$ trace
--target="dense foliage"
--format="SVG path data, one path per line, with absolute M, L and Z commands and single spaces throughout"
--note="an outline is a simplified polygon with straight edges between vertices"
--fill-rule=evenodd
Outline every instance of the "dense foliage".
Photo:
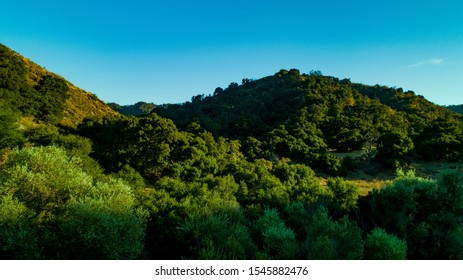
M 217 89 L 212 96 L 195 96 L 189 103 L 156 107 L 155 112 L 141 116 L 121 116 L 116 114 L 103 118 L 89 112 L 85 120 L 68 125 L 62 122 L 69 108 L 78 108 L 69 95 L 77 90 L 61 78 L 42 69 L 32 71 L 20 56 L 0 45 L 0 259 L 463 259 L 463 177 L 458 171 L 444 172 L 434 179 L 425 179 L 399 170 L 397 178 L 384 187 L 361 196 L 357 184 L 342 177 L 358 164 L 371 164 L 376 160 L 388 168 L 405 166 L 416 157 L 431 160 L 455 161 L 461 159 L 463 140 L 461 116 L 434 105 L 410 92 L 378 86 L 370 87 L 323 76 L 318 71 L 305 76 L 296 70 L 283 71 L 260 80 L 243 80 L 242 85 L 233 83 L 226 89 Z M 336 157 L 331 151 L 350 151 L 364 148 L 364 156 L 356 159 Z
M 22 62 L 21 58 L 2 45 L 0 45 L 0 100 L 14 108 L 18 109 L 23 115 L 30 115 L 34 116 L 38 119 L 53 123 L 57 123 L 62 119 L 68 87 L 64 79 L 54 75 L 49 74 L 45 74 L 39 77 L 37 81 L 29 82 L 28 78 L 26 65 Z
M 391 168 L 407 163 L 410 156 L 425 158 L 454 160 L 462 156 L 463 139 L 461 132 L 463 125 L 462 116 L 434 104 L 411 91 L 376 85 L 372 86 L 351 83 L 348 79 L 340 80 L 336 78 L 323 76 L 317 70 L 308 75 L 294 69 L 280 71 L 274 75 L 257 80 L 244 79 L 241 85 L 232 82 L 227 89 L 217 88 L 212 96 L 197 95 L 191 101 L 181 104 L 158 106 L 153 110 L 164 117 L 171 118 L 179 128 L 185 129 L 194 121 L 216 136 L 221 136 L 242 141 L 244 154 L 250 159 L 261 158 L 285 157 L 301 163 L 307 164 L 313 168 L 333 174 L 343 175 L 342 163 L 326 154 L 328 150 L 345 151 L 378 148 L 376 160 Z M 442 136 L 431 134 L 435 130 L 442 131 Z M 427 151 L 428 146 L 437 151 L 431 153 Z
M 67 156 L 64 150 L 51 146 L 47 147 L 27 148 L 13 151 L 3 165 L 1 173 L 0 192 L 1 199 L 0 208 L 0 244 L 2 258 L 53 259 L 122 259 L 139 257 L 143 249 L 144 232 L 146 211 L 136 207 L 135 198 L 130 187 L 122 181 L 107 177 L 105 181 L 96 180 L 82 170 L 80 158 Z
M 448 108 L 450 110 L 451 110 L 460 114 L 463 114 L 463 104 L 461 105 L 450 105 L 445 107 Z
M 155 108 L 155 104 L 151 103 L 142 102 L 138 102 L 132 105 L 120 105 L 116 103 L 108 103 L 109 106 L 114 110 L 122 114 L 129 116 L 139 116 L 148 114 Z
M 75 87 L 58 75 L 49 72 L 43 68 L 18 54 L 0 43 L 0 106 L 5 106 L 23 116 L 33 117 L 37 121 L 41 121 L 56 124 L 62 124 L 68 126 L 75 126 L 82 121 L 85 116 L 113 116 L 118 114 L 111 110 L 108 106 L 91 94 Z

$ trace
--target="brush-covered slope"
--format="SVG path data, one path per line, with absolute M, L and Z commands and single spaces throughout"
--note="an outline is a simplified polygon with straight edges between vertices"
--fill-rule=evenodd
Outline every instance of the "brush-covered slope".
M 436 105 L 411 91 L 404 92 L 401 88 L 392 88 L 384 86 L 369 86 L 322 75 L 319 71 L 302 74 L 296 69 L 279 71 L 275 75 L 256 80 L 243 79 L 242 84 L 232 83 L 225 89 L 217 88 L 213 94 L 208 96 L 200 95 L 193 97 L 191 101 L 181 104 L 158 106 L 153 110 L 161 116 L 171 118 L 182 129 L 190 129 L 197 124 L 216 135 L 242 140 L 249 154 L 260 157 L 263 150 L 269 150 L 276 155 L 307 162 L 311 162 L 315 155 L 327 150 L 336 150 L 341 151 L 378 148 L 378 158 L 392 159 L 391 165 L 397 159 L 401 159 L 410 154 L 417 154 L 425 158 L 450 158 L 454 159 L 463 153 L 463 133 L 461 116 L 441 106 Z
M 138 102 L 132 105 L 120 105 L 116 103 L 108 103 L 109 106 L 114 110 L 124 115 L 129 116 L 140 116 L 148 114 L 155 108 L 155 104 L 151 103 L 142 102 Z
M 43 121 L 55 124 L 60 123 L 60 124 L 73 127 L 80 123 L 85 117 L 96 116 L 104 117 L 113 116 L 118 114 L 94 95 L 78 88 L 58 75 L 49 72 L 42 67 L 17 53 L 0 43 L 0 102 L 14 111 L 16 111 L 23 116 L 32 116 L 37 121 Z

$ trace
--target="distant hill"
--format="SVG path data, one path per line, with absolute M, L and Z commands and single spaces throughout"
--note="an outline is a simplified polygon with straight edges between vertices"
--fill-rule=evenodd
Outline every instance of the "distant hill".
M 19 110 L 23 116 L 32 116 L 38 121 L 44 121 L 56 124 L 59 123 L 66 126 L 75 126 L 79 123 L 86 117 L 96 116 L 98 117 L 115 116 L 119 114 L 113 110 L 93 94 L 80 89 L 56 74 L 50 72 L 33 62 L 5 46 L 0 43 L 0 102 L 6 104 L 15 110 Z
M 437 105 L 410 91 L 378 85 L 370 86 L 323 75 L 318 71 L 314 71 L 309 74 L 302 74 L 296 69 L 280 71 L 274 75 L 255 80 L 243 79 L 242 84 L 232 83 L 225 89 L 217 88 L 213 94 L 207 96 L 201 95 L 194 96 L 190 102 L 157 106 L 153 111 L 164 117 L 171 118 L 180 129 L 204 129 L 218 136 L 241 140 L 246 151 L 257 158 L 263 156 L 261 151 L 268 150 L 277 155 L 305 162 L 311 161 L 326 150 L 344 151 L 366 149 L 377 146 L 381 152 L 378 158 L 399 158 L 412 152 L 423 157 L 446 157 L 445 152 L 430 153 L 431 149 L 438 149 L 433 145 L 450 135 L 457 135 L 459 146 L 463 138 L 461 131 L 462 117 L 446 108 Z M 445 126 L 442 137 L 435 140 L 439 125 Z M 397 147 L 396 151 L 381 149 L 388 142 L 387 146 Z
M 107 105 L 110 107 L 114 110 L 124 115 L 129 116 L 139 116 L 148 114 L 155 108 L 155 104 L 151 103 L 141 102 L 137 102 L 136 104 L 132 105 L 120 105 L 116 103 L 108 103 Z
M 397 89 L 379 85 L 371 86 L 355 83 L 351 83 L 349 79 L 340 80 L 334 77 L 323 76 L 317 71 L 307 74 L 301 74 L 296 68 L 289 71 L 282 70 L 274 75 L 255 80 L 243 79 L 242 84 L 232 83 L 225 89 L 217 88 L 213 94 L 208 96 L 200 95 L 194 96 L 191 101 L 181 104 L 169 104 L 157 106 L 153 111 L 165 117 L 171 118 L 180 127 L 184 129 L 192 122 L 196 122 L 206 129 L 218 135 L 234 138 L 264 135 L 281 125 L 288 125 L 303 117 L 314 123 L 326 133 L 330 130 L 335 130 L 346 126 L 361 131 L 358 124 L 366 121 L 373 122 L 379 125 L 399 128 L 405 126 L 412 125 L 411 134 L 418 134 L 423 127 L 414 127 L 414 121 L 419 119 L 426 122 L 432 121 L 439 118 L 456 117 L 454 113 L 447 109 L 426 100 L 423 96 L 417 95 L 411 91 L 404 92 L 401 88 Z M 409 122 L 394 124 L 394 119 L 404 118 Z M 390 116 L 382 119 L 381 114 Z
M 463 114 L 463 104 L 461 105 L 451 105 L 445 107 L 450 110 L 451 110 L 460 114 Z

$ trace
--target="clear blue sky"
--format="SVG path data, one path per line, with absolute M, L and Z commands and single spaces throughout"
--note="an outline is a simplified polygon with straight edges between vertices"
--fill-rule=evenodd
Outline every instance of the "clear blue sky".
M 242 78 L 259 78 L 273 74 L 282 69 L 296 68 L 307 74 L 311 70 L 319 70 L 324 74 L 372 85 L 376 84 L 400 87 L 417 93 L 438 104 L 463 104 L 463 1 L 427 0 L 351 1 L 271 0 L 190 1 L 92 0 L 67 1 L 47 0 L 14 0 L 1 3 L 0 42 L 6 45 L 82 88 L 97 94 L 103 101 L 129 105 L 139 101 L 159 103 L 174 103 L 187 101 L 196 94 L 211 94 L 216 87 L 226 87 L 232 82 L 240 83 Z

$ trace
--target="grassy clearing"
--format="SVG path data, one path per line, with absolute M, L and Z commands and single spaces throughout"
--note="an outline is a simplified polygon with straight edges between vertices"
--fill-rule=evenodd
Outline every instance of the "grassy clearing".
M 348 176 L 343 179 L 353 182 L 359 187 L 361 195 L 366 195 L 374 189 L 379 189 L 385 186 L 389 182 L 393 181 L 396 177 L 395 170 L 390 170 L 384 169 L 379 163 L 364 161 L 360 161 L 364 154 L 364 151 L 360 150 L 359 151 L 343 152 L 344 153 L 332 151 L 330 153 L 341 158 L 350 157 L 355 160 L 359 160 L 355 170 L 350 172 Z M 442 161 L 430 162 L 425 162 L 414 158 L 408 168 L 414 170 L 417 176 L 425 178 L 438 179 L 441 173 L 447 170 L 455 170 L 463 173 L 463 160 L 456 162 L 446 162 Z M 319 174 L 322 184 L 326 186 L 326 181 L 330 177 L 324 174 Z
M 409 168 L 414 169 L 417 176 L 434 179 L 438 178 L 440 174 L 444 171 L 448 170 L 452 170 L 457 171 L 463 173 L 463 161 L 453 162 L 436 161 L 436 162 L 413 161 Z
M 334 151 L 328 152 L 331 154 L 341 158 L 344 158 L 349 156 L 353 158 L 353 159 L 358 158 L 360 158 L 364 156 L 365 152 L 364 150 L 354 150 L 356 151 L 344 152 L 338 152 Z

